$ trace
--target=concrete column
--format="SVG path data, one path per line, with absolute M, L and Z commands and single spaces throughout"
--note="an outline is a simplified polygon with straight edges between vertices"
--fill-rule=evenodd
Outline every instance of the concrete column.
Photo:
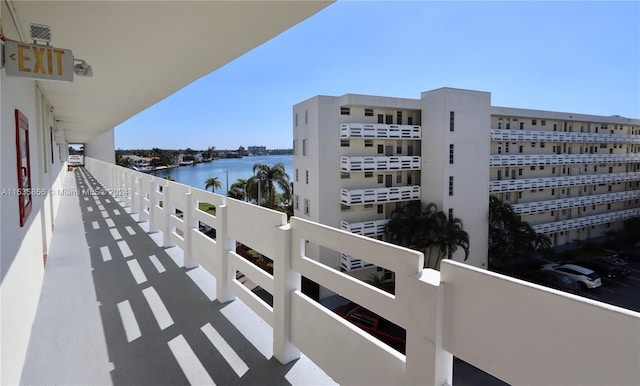
M 175 246 L 175 243 L 171 240 L 170 236 L 172 232 L 171 215 L 175 212 L 175 208 L 170 204 L 170 188 L 171 182 L 167 180 L 163 188 L 163 207 L 164 219 L 163 242 L 163 246 L 166 248 Z
M 291 269 L 291 237 L 290 224 L 286 224 L 278 228 L 278 239 L 275 244 L 282 250 L 279 251 L 280 261 L 274 261 L 273 273 L 274 281 L 273 306 L 274 320 L 273 326 L 274 336 L 273 354 L 280 363 L 285 364 L 300 357 L 300 352 L 298 348 L 291 343 L 291 294 L 295 291 L 301 288 L 301 275 Z
M 225 198 L 225 204 L 216 207 L 216 217 L 218 220 L 218 226 L 216 229 L 216 258 L 215 262 L 216 292 L 216 298 L 221 303 L 230 302 L 236 298 L 229 288 L 228 283 L 234 279 L 235 271 L 228 263 L 227 253 L 230 251 L 235 251 L 235 247 L 236 241 L 227 236 L 227 229 L 228 209 Z
M 443 343 L 444 328 L 443 324 L 444 306 L 444 290 L 443 285 L 440 281 L 440 272 L 426 268 L 420 277 L 409 281 L 409 299 L 421 299 L 408 305 L 409 309 L 406 330 L 406 343 L 406 384 L 443 385 L 452 385 L 453 356 L 442 349 Z
M 150 233 L 154 233 L 158 232 L 157 215 L 157 210 L 156 206 L 158 205 L 158 201 L 156 193 L 155 184 L 155 178 L 151 178 L 148 182 L 149 190 L 149 224 L 148 228 Z
M 184 228 L 184 232 L 183 236 L 184 242 L 184 267 L 188 269 L 198 267 L 199 265 L 193 257 L 192 248 L 193 250 L 192 239 L 192 230 L 197 227 L 197 221 L 193 217 L 194 206 L 196 205 L 197 201 L 192 199 L 192 193 L 188 192 L 185 196 L 186 200 L 185 210 L 183 214 Z

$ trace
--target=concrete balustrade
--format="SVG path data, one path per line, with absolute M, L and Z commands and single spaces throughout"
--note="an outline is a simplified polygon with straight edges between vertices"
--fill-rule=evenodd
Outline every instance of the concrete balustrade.
M 640 384 L 640 313 L 601 303 L 446 260 L 441 263 L 441 272 L 423 268 L 424 257 L 421 253 L 295 217 L 288 223 L 284 214 L 88 158 L 85 167 L 108 188 L 128 188 L 133 192 L 120 198 L 128 205 L 148 193 L 149 229 L 162 229 L 167 245 L 178 244 L 185 252 L 185 266 L 201 265 L 216 278 L 216 300 L 224 303 L 238 298 L 273 328 L 273 354 L 283 364 L 295 359 L 303 352 L 337 382 L 343 384 L 392 384 L 439 385 L 452 384 L 452 359 L 454 355 L 512 384 L 594 384 L 621 385 Z M 331 291 L 355 302 L 404 328 L 407 339 L 405 354 L 398 352 L 355 326 L 301 292 L 300 277 L 305 276 Z M 395 272 L 395 294 L 389 294 L 306 256 L 305 250 L 309 243 L 353 255 Z M 273 259 L 273 276 L 236 254 L 236 240 Z M 273 296 L 273 306 L 268 305 L 235 278 L 238 270 Z M 198 221 L 216 229 L 215 240 L 203 235 L 198 228 Z M 214 216 L 198 209 L 199 202 L 208 202 L 217 208 Z M 174 215 L 175 208 L 183 212 L 182 220 Z

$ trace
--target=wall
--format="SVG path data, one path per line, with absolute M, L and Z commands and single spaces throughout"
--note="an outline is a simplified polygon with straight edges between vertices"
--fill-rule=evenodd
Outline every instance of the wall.
M 0 189 L 5 190 L 0 199 L 0 248 L 2 301 L 0 306 L 1 324 L 0 330 L 1 342 L 0 384 L 18 384 L 27 348 L 40 294 L 44 272 L 44 261 L 55 224 L 54 218 L 58 207 L 58 198 L 54 195 L 61 185 L 64 174 L 64 160 L 60 160 L 58 144 L 52 137 L 51 130 L 55 124 L 52 106 L 47 102 L 34 81 L 17 78 L 7 78 L 4 71 L 0 71 L 0 130 L 0 151 L 3 161 L 0 165 Z M 32 195 L 32 209 L 23 227 L 19 226 L 18 196 L 10 191 L 18 186 L 16 165 L 15 108 L 27 116 L 29 125 L 30 176 L 32 189 L 38 189 L 38 194 Z M 18 35 L 5 4 L 3 1 L 0 14 L 5 35 L 15 39 Z
M 111 163 L 115 163 L 115 155 L 114 128 L 97 137 L 93 140 L 85 144 L 85 155 L 92 158 Z
M 490 120 L 490 93 L 444 88 L 422 93 L 422 105 L 423 139 L 422 143 L 423 165 L 421 182 L 423 187 L 421 191 L 423 203 L 436 203 L 439 209 L 446 213 L 452 207 L 454 217 L 462 219 L 464 228 L 469 235 L 470 241 L 469 259 L 465 263 L 478 267 L 487 268 L 488 212 L 489 193 L 488 195 L 489 169 L 488 163 L 490 148 L 489 134 Z M 450 111 L 454 111 L 455 121 L 454 132 L 449 129 Z M 454 144 L 454 164 L 449 163 L 449 144 Z M 454 195 L 449 195 L 449 176 L 454 176 Z M 460 248 L 453 257 L 461 262 L 465 256 Z

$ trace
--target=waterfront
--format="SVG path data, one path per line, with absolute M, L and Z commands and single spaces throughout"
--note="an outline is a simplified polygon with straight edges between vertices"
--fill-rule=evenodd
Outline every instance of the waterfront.
M 219 159 L 204 163 L 200 163 L 190 166 L 184 166 L 157 171 L 150 173 L 161 178 L 169 176 L 177 182 L 195 187 L 200 189 L 204 189 L 205 181 L 211 177 L 217 177 L 222 185 L 221 189 L 217 189 L 216 193 L 226 195 L 226 188 L 227 178 L 225 170 L 228 170 L 228 181 L 229 187 L 239 178 L 248 179 L 253 175 L 253 166 L 258 163 L 264 164 L 272 166 L 279 162 L 283 163 L 291 181 L 293 181 L 293 155 L 272 155 L 270 156 L 249 156 L 241 158 L 237 158 Z

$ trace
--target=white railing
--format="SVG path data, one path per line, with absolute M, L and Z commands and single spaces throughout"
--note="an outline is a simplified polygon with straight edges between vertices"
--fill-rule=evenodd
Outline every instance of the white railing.
M 356 205 L 374 203 L 381 203 L 420 200 L 420 186 L 404 186 L 400 187 L 377 188 L 361 189 L 340 189 L 340 199 L 342 204 L 347 205 Z
M 355 156 L 353 157 L 341 157 L 340 160 L 341 170 L 346 172 L 361 171 L 392 170 L 419 170 L 421 167 L 421 156 Z
M 534 214 L 541 213 L 553 210 L 566 209 L 594 205 L 610 203 L 640 198 L 640 190 L 631 190 L 622 192 L 610 193 L 595 195 L 591 195 L 572 197 L 550 200 L 532 202 L 515 204 L 510 205 L 517 214 Z
M 421 126 L 417 125 L 401 125 L 385 124 L 363 123 L 343 123 L 340 127 L 340 134 L 341 138 L 387 138 L 410 139 L 421 139 Z
M 511 141 L 516 142 L 520 141 L 533 142 L 566 142 L 589 143 L 640 143 L 640 135 L 617 134 L 599 133 L 586 133 L 570 132 L 548 131 L 520 130 L 497 129 L 490 129 L 490 137 L 492 141 Z
M 603 224 L 627 219 L 640 216 L 640 208 L 635 208 L 626 210 L 606 213 L 595 215 L 547 223 L 532 226 L 537 233 L 543 233 L 548 234 L 556 232 Z
M 536 154 L 532 155 L 490 155 L 490 166 L 507 166 L 530 165 L 565 165 L 576 164 L 595 163 L 593 164 L 640 162 L 640 154 Z
M 352 233 L 364 236 L 371 237 L 375 237 L 384 234 L 385 229 L 386 225 L 389 221 L 389 219 L 382 219 L 378 220 L 373 220 L 361 222 L 354 222 L 350 223 L 345 221 L 341 221 L 341 229 L 345 230 Z
M 165 247 L 181 242 L 187 267 L 201 265 L 216 277 L 216 300 L 224 303 L 238 298 L 273 328 L 273 350 L 275 358 L 284 364 L 296 359 L 301 351 L 337 382 L 343 384 L 412 384 L 435 385 L 452 384 L 452 354 L 512 384 L 640 384 L 638 339 L 639 313 L 524 282 L 452 261 L 443 260 L 440 272 L 423 268 L 423 257 L 421 253 L 294 217 L 288 225 L 284 214 L 88 158 L 85 167 L 108 189 L 124 189 L 126 195 L 119 197 L 139 216 L 148 217 L 150 231 L 163 229 Z M 301 275 L 351 300 L 404 328 L 406 332 L 406 353 L 401 354 L 338 316 L 301 292 Z M 307 256 L 307 245 L 343 252 L 395 272 L 395 294 L 380 290 Z M 273 275 L 268 274 L 235 253 L 237 240 L 273 260 Z M 235 279 L 239 270 L 273 296 L 273 305 L 267 304 Z M 216 229 L 216 240 L 209 238 L 199 231 L 198 220 Z M 199 202 L 207 202 L 216 208 L 215 216 L 198 210 Z M 182 219 L 175 216 L 176 210 L 182 211 Z M 182 237 L 176 230 L 180 225 Z
M 362 269 L 374 267 L 374 265 L 366 261 L 356 257 L 354 257 L 344 253 L 341 253 L 341 258 L 340 265 L 341 269 L 343 269 L 347 272 L 351 272 Z
M 506 192 L 532 189 L 538 189 L 559 187 L 572 186 L 577 186 L 593 184 L 625 182 L 640 180 L 640 172 L 629 172 L 627 173 L 607 173 L 587 175 L 565 176 L 555 177 L 520 179 L 500 180 L 496 180 L 490 181 L 489 188 L 490 192 Z

